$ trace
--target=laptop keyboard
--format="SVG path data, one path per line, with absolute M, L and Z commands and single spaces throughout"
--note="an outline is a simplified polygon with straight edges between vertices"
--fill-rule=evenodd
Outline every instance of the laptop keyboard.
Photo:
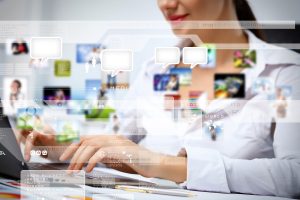
M 68 165 L 66 164 L 61 164 L 49 163 L 45 164 L 37 163 L 29 163 L 27 164 L 30 170 L 62 170 L 66 169 Z

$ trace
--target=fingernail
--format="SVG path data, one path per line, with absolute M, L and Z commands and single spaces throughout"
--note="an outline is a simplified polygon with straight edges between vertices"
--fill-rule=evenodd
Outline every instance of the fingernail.
M 80 170 L 80 164 L 78 162 L 78 165 L 77 163 L 73 169 L 76 170 Z
M 25 155 L 25 161 L 29 161 L 30 160 L 30 156 L 29 155 Z
M 91 170 L 89 166 L 88 165 L 85 169 L 86 172 L 89 173 L 91 172 Z
M 73 170 L 74 168 L 74 164 L 70 164 L 68 168 L 69 170 Z

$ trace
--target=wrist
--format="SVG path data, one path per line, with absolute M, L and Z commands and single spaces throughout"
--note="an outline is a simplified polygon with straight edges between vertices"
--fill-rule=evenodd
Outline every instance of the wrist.
M 142 156 L 139 158 L 139 168 L 142 172 L 141 174 L 144 176 L 151 178 L 159 178 L 161 175 L 162 167 L 161 163 L 165 156 L 161 154 L 152 152 L 146 150 L 146 152 L 144 152 L 144 156 Z M 148 158 L 144 160 L 141 160 L 140 161 L 141 157 Z
M 158 178 L 163 178 L 164 172 L 166 168 L 165 164 L 166 162 L 167 157 L 168 156 L 157 153 L 154 153 L 153 157 L 152 155 L 151 163 L 149 165 L 149 177 Z
M 182 183 L 182 182 L 186 181 L 187 175 L 187 159 L 184 157 L 168 156 L 164 155 L 164 156 L 161 155 L 159 163 L 153 172 L 154 173 L 154 177 L 159 178 L 170 180 L 178 183 Z

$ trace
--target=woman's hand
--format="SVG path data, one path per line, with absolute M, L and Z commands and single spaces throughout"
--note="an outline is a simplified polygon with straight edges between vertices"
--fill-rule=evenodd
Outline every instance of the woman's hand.
M 31 151 L 34 150 L 47 150 L 47 156 L 46 158 L 53 160 L 58 160 L 59 157 L 66 147 L 63 147 L 69 144 L 60 144 L 56 142 L 55 132 L 54 131 L 51 127 L 48 126 L 44 128 L 43 132 L 32 131 L 30 132 L 21 132 L 23 139 L 25 142 L 25 148 L 24 153 L 25 161 L 27 161 L 28 162 L 31 158 Z
M 75 143 L 69 146 L 59 159 L 63 161 L 71 159 L 70 164 L 68 170 L 81 170 L 87 162 L 86 171 L 91 172 L 97 163 L 103 163 L 113 168 L 128 172 L 135 172 L 140 174 L 144 176 L 153 176 L 152 171 L 150 167 L 153 163 L 155 159 L 159 159 L 161 155 L 151 152 L 148 150 L 143 148 L 122 136 L 110 135 L 103 135 L 99 136 L 91 136 L 83 137 L 79 143 Z
M 183 182 L 186 178 L 186 158 L 181 157 L 169 156 L 164 155 L 152 152 L 144 148 L 121 136 L 111 135 L 104 135 L 100 136 L 83 137 L 80 142 L 70 145 L 62 155 L 60 158 L 61 161 L 71 159 L 68 170 L 81 170 L 87 162 L 86 171 L 91 172 L 97 163 L 103 163 L 113 168 L 119 169 L 120 164 L 146 177 L 154 177 L 168 179 L 177 182 Z

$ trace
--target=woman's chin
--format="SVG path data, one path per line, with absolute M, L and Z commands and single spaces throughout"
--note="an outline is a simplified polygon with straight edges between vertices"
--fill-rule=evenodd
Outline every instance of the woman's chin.
M 190 30 L 186 29 L 172 29 L 173 32 L 176 36 L 181 37 L 183 36 L 192 34 Z

